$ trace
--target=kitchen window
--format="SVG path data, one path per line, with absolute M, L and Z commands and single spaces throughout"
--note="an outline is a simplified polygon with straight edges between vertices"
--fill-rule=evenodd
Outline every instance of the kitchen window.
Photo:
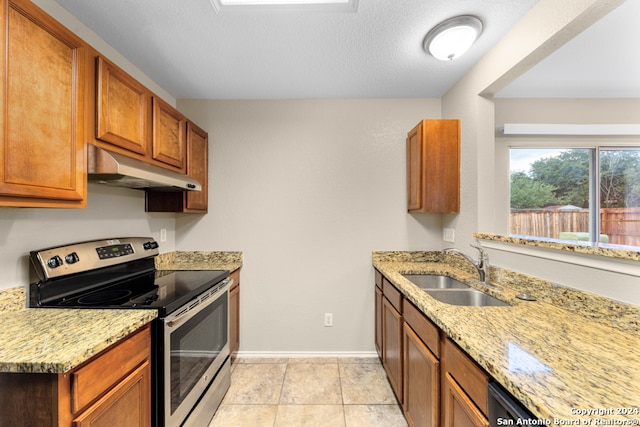
M 510 197 L 509 234 L 590 242 L 597 242 L 640 247 L 640 147 L 615 147 L 603 145 L 587 148 L 550 148 L 510 147 Z

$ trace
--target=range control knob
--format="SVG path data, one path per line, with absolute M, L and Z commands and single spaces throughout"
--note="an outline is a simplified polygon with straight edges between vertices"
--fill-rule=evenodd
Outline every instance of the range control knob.
M 148 241 L 150 242 L 146 242 L 142 245 L 145 250 L 149 250 L 158 248 L 158 243 L 154 241 Z
M 62 265 L 63 263 L 63 261 L 61 257 L 56 255 L 48 260 L 47 263 L 48 266 L 53 269 L 54 268 L 56 268 Z
M 73 264 L 79 261 L 79 257 L 77 253 L 75 252 L 73 252 L 65 256 L 65 262 L 68 264 Z

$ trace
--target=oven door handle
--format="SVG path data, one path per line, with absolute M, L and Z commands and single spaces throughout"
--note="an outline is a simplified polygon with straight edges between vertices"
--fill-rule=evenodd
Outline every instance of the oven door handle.
M 229 277 L 225 279 L 221 282 L 187 303 L 165 318 L 163 320 L 164 325 L 170 328 L 179 327 L 193 316 L 229 291 L 233 283 L 233 279 Z

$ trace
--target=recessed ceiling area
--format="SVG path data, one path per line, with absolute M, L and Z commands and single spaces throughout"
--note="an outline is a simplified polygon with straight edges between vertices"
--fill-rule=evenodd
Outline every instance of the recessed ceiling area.
M 357 8 L 358 0 L 209 0 L 217 13 L 317 13 L 325 13 L 330 12 L 343 13 L 356 12 Z
M 640 98 L 640 53 L 637 48 L 640 37 L 640 1 L 628 0 L 553 53 L 496 95 L 497 97 L 568 98 Z
M 285 99 L 310 98 L 439 98 L 454 84 L 517 22 L 536 4 L 538 0 L 406 0 L 401 2 L 385 0 L 359 0 L 356 13 L 216 13 L 210 0 L 171 1 L 135 0 L 87 1 L 83 0 L 56 0 L 61 5 L 158 84 L 177 99 Z M 482 35 L 465 55 L 451 62 L 441 62 L 423 51 L 423 41 L 429 30 L 444 20 L 460 14 L 475 15 L 485 24 Z

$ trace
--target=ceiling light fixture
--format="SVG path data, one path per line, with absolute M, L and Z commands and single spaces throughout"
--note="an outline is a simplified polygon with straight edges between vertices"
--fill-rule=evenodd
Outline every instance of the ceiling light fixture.
M 483 27 L 482 21 L 474 16 L 464 15 L 451 18 L 442 22 L 433 28 L 426 36 L 424 42 L 424 50 L 439 60 L 448 61 L 455 59 L 462 55 L 468 50 L 481 34 Z

